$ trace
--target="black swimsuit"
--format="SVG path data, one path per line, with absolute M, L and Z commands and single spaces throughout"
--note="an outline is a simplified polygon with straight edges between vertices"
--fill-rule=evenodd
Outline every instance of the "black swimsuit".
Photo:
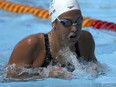
M 42 67 L 46 67 L 50 64 L 51 60 L 53 63 L 54 62 L 56 61 L 53 61 L 52 60 L 53 60 L 50 50 L 49 46 L 50 48 L 49 43 L 48 34 L 44 34 L 45 40 L 46 53 L 45 59 L 43 64 Z M 81 57 L 78 45 L 78 43 L 76 43 L 77 48 L 76 46 L 77 50 L 76 48 L 76 54 L 79 56 L 77 57 Z
M 51 54 L 50 50 L 49 46 L 50 48 L 49 43 L 48 34 L 44 34 L 45 40 L 46 53 L 45 59 L 43 64 L 42 67 L 47 67 L 50 63 L 52 59 L 53 59 Z

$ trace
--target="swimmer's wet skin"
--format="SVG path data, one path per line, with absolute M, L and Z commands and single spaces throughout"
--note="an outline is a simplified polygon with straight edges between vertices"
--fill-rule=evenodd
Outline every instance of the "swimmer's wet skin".
M 12 69 L 10 68 L 8 68 L 7 76 L 9 77 L 18 78 L 22 78 L 26 77 L 26 73 L 20 73 L 21 69 L 17 67 L 24 67 L 29 66 L 33 68 L 34 69 L 42 67 L 43 69 L 47 69 L 51 62 L 51 61 L 55 61 L 61 65 L 61 69 L 64 68 L 66 68 L 68 72 L 73 72 L 78 65 L 79 64 L 74 64 L 74 58 L 79 61 L 83 59 L 81 59 L 83 56 L 84 60 L 84 61 L 91 62 L 91 61 L 95 63 L 97 62 L 97 60 L 94 54 L 95 47 L 95 43 L 93 38 L 90 32 L 82 30 L 82 21 L 83 19 L 79 5 L 77 1 L 78 0 L 52 0 L 50 6 L 49 13 L 51 17 L 52 30 L 46 34 L 41 33 L 35 34 L 28 36 L 22 40 L 17 44 L 16 45 L 10 57 L 8 64 L 8 66 L 15 64 L 15 68 L 16 72 L 12 71 Z M 59 70 L 55 69 L 52 69 L 51 71 L 53 75 L 55 73 Z M 67 55 L 67 51 L 68 52 L 75 55 L 73 58 L 72 55 Z M 39 75 L 38 74 L 34 74 L 34 75 L 39 77 Z M 61 53 L 59 52 L 62 51 Z M 27 77 L 28 79 L 28 74 Z

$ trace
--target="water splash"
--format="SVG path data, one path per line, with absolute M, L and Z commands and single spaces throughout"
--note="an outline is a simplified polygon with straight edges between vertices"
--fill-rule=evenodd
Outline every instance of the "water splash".
M 63 49 L 59 51 L 59 55 L 62 56 L 63 59 L 61 60 L 65 61 L 65 63 L 69 62 L 70 63 L 75 66 L 75 67 L 80 65 L 78 60 L 77 57 L 78 57 L 75 53 L 71 52 L 69 47 L 65 47 L 67 48 L 63 48 Z
M 30 81 L 30 79 L 41 79 L 50 77 L 55 78 L 69 79 L 69 76 L 71 76 L 70 72 L 68 72 L 65 68 L 61 68 L 61 67 L 57 65 L 53 66 L 50 64 L 49 66 L 45 67 L 34 68 L 20 67 L 16 67 L 16 64 L 11 64 L 13 65 L 8 65 L 4 70 L 4 74 L 1 76 L 4 77 L 1 81 L 3 82 L 8 81 L 6 82 L 12 81 L 10 82 L 15 81 Z M 12 73 L 16 76 L 12 78 L 12 77 L 7 75 L 10 73 Z
M 25 79 L 24 77 L 22 81 L 26 80 L 27 82 L 30 78 L 37 79 L 47 78 L 50 77 L 55 78 L 70 79 L 93 79 L 97 77 L 102 74 L 102 75 L 106 73 L 109 69 L 107 65 L 106 64 L 102 64 L 99 62 L 96 63 L 92 62 L 87 62 L 83 60 L 83 57 L 81 58 L 82 60 L 80 63 L 75 53 L 71 52 L 69 48 L 66 48 L 59 51 L 60 56 L 61 54 L 63 59 L 64 57 L 65 62 L 69 62 L 74 65 L 75 69 L 73 72 L 69 72 L 66 67 L 61 67 L 61 63 L 60 65 L 59 63 L 53 66 L 51 61 L 50 66 L 44 67 L 35 68 L 21 67 L 16 67 L 16 65 L 15 64 L 9 65 L 4 69 L 5 73 L 2 75 L 2 79 L 3 77 L 7 79 L 4 79 L 4 81 L 8 81 L 7 74 L 7 73 L 11 72 L 9 73 L 14 73 L 18 76 L 25 75 L 26 77 Z M 11 78 L 9 79 L 14 81 L 14 79 Z M 10 72 L 9 70 L 10 67 Z M 19 71 L 21 72 L 16 72 Z
M 65 48 L 60 51 L 59 52 L 60 56 L 61 54 L 65 60 L 65 63 L 70 62 L 73 66 L 74 64 L 75 69 L 72 73 L 72 78 L 87 79 L 93 79 L 99 76 L 99 75 L 103 75 L 104 74 L 108 71 L 109 71 L 109 67 L 105 64 L 102 64 L 98 61 L 97 63 L 91 62 L 86 62 L 83 57 L 77 58 L 78 56 L 74 53 L 70 51 L 69 47 L 68 47 L 66 48 Z M 77 60 L 80 59 L 82 60 Z

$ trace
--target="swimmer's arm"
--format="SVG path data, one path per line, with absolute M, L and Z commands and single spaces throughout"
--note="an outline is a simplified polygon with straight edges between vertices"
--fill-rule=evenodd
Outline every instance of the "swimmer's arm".
M 86 49 L 85 53 L 87 53 L 84 57 L 87 62 L 93 62 L 93 66 L 92 64 L 91 68 L 92 66 L 92 70 L 97 70 L 97 59 L 94 53 L 95 49 L 95 43 L 93 38 L 90 32 L 84 31 L 85 38 L 83 38 L 84 43 L 83 41 L 84 45 L 84 46 Z
M 80 50 L 81 56 L 85 57 L 84 58 L 87 62 L 91 61 L 96 62 L 97 60 L 94 53 L 95 49 L 95 43 L 93 38 L 90 32 L 82 30 L 81 35 L 79 41 L 80 41 L 79 46 L 80 44 Z
M 37 70 L 35 71 L 33 67 L 27 66 L 29 67 L 15 67 L 15 63 L 14 65 L 9 66 L 4 70 L 7 70 L 6 77 L 7 78 L 15 78 L 20 79 L 33 78 L 42 78 L 42 77 L 39 72 L 42 70 L 40 69 L 39 68 L 37 72 Z
M 88 55 L 88 61 L 98 62 L 97 61 L 97 59 L 95 55 L 95 43 L 93 37 L 89 32 L 88 35 L 88 43 L 87 41 L 88 45 L 87 43 L 88 47 L 89 51 L 88 49 L 89 53 L 88 51 L 89 54 Z
M 8 65 L 15 64 L 17 65 L 15 66 L 28 66 L 26 65 L 30 66 L 37 67 L 41 66 L 44 60 L 43 47 L 44 44 L 41 42 L 40 36 L 43 36 L 41 35 L 37 35 L 39 36 L 35 35 L 37 36 L 32 35 L 28 37 L 19 42 L 15 47 L 11 55 L 10 59 L 8 63 Z
M 90 62 L 91 60 L 93 63 L 93 65 L 91 67 L 92 70 L 97 71 L 97 59 L 94 53 L 95 49 L 95 43 L 93 38 L 91 34 L 90 33 L 90 37 L 89 41 L 90 39 L 89 43 L 90 41 L 89 45 L 90 49 L 89 47 L 89 53 L 90 53 L 88 57 Z

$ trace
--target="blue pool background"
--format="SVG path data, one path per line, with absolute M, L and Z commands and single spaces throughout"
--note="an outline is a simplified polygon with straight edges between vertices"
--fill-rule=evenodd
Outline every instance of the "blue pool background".
M 100 63 L 105 64 L 110 68 L 110 70 L 108 73 L 107 71 L 105 75 L 102 75 L 95 79 L 91 80 L 83 78 L 84 79 L 74 79 L 70 80 L 56 79 L 51 78 L 41 79 L 35 79 L 27 81 L 22 81 L 16 80 L 11 82 L 9 81 L 4 81 L 3 74 L 4 73 L 3 70 L 8 61 L 12 51 L 17 42 L 19 41 L 28 35 L 37 33 L 42 32 L 46 33 L 51 30 L 51 25 L 50 20 L 45 19 L 41 19 L 34 16 L 30 14 L 18 14 L 10 12 L 5 11 L 0 9 L 0 87 L 20 87 L 24 86 L 31 87 L 85 87 L 116 87 L 116 32 L 108 30 L 97 30 L 90 27 L 91 28 L 83 28 L 83 30 L 87 30 L 87 31 L 91 32 L 95 40 L 96 45 L 95 54 L 97 58 Z M 106 21 L 116 23 L 116 1 L 114 0 L 78 0 L 79 3 L 84 17 L 89 17 Z M 5 1 L 10 1 L 18 3 L 20 3 L 28 5 L 35 6 L 43 8 L 48 9 L 50 1 L 50 0 L 7 0 Z

